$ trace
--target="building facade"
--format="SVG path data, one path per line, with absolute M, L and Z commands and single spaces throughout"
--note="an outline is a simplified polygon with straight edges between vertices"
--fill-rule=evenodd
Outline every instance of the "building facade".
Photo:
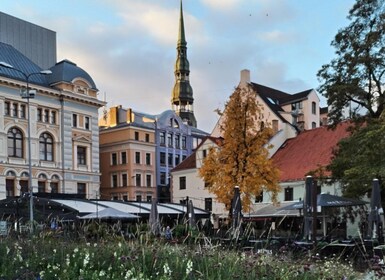
M 26 56 L 11 45 L 0 42 L 0 116 L 0 182 L 0 199 L 12 196 L 18 196 L 31 191 L 35 193 L 67 193 L 76 194 L 86 198 L 93 198 L 100 185 L 99 154 L 98 109 L 105 104 L 97 98 L 97 88 L 89 74 L 72 62 L 64 60 L 52 65 L 47 69 L 43 69 Z M 30 98 L 23 98 L 21 93 L 28 93 Z M 40 73 L 52 73 L 47 76 Z M 31 175 L 31 186 L 29 186 L 29 179 Z M 28 171 L 31 165 L 32 174 Z M 37 30 L 34 24 L 32 30 Z M 55 48 L 51 53 L 57 53 Z M 13 30 L 10 25 L 8 30 Z
M 169 110 L 157 115 L 151 115 L 116 106 L 109 109 L 105 116 L 99 120 L 100 132 L 101 182 L 101 196 L 105 199 L 110 199 L 146 201 L 156 198 L 161 202 L 170 202 L 170 171 L 187 157 L 207 134 L 184 123 L 180 117 L 173 111 Z

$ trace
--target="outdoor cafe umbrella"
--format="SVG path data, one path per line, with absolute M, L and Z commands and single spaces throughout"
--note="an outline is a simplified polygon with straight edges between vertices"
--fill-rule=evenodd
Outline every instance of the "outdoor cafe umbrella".
M 324 193 L 317 195 L 317 206 L 326 207 L 343 207 L 354 206 L 363 205 L 367 203 L 365 202 L 360 200 L 349 198 Z M 299 209 L 303 209 L 303 201 L 299 201 L 287 206 L 280 208 L 280 210 L 288 210 Z
M 323 193 L 317 195 L 317 206 L 321 206 L 321 210 L 325 208 L 332 207 L 344 207 L 355 206 L 364 205 L 367 203 L 365 202 L 360 200 L 349 198 Z M 303 201 L 299 201 L 287 206 L 280 208 L 280 210 L 284 210 L 303 209 L 303 205 L 304 203 Z M 326 226 L 325 215 L 323 215 L 323 219 L 324 219 L 323 223 L 324 227 L 323 230 L 325 236 L 326 233 Z
M 189 200 L 188 205 L 188 213 L 189 225 L 190 229 L 192 229 L 196 227 L 196 220 L 193 204 L 192 200 Z
M 153 198 L 152 202 L 150 214 L 149 218 L 149 222 L 151 229 L 152 234 L 156 236 L 157 236 L 160 234 L 161 228 L 160 230 L 160 225 L 159 214 L 157 206 L 157 200 Z
M 118 220 L 123 219 L 136 219 L 140 218 L 139 216 L 129 213 L 118 210 L 114 208 L 109 207 L 102 210 L 80 217 L 80 219 L 114 219 Z
M 242 208 L 240 194 L 239 186 L 235 186 L 234 191 L 234 193 L 231 206 L 232 229 L 232 233 L 233 237 L 238 238 L 240 233 L 241 220 L 242 216 Z
M 372 190 L 370 202 L 370 210 L 368 220 L 368 237 L 373 238 L 380 237 L 382 236 L 381 229 L 382 224 L 381 219 L 379 214 L 383 212 L 382 208 L 381 199 L 381 193 L 378 179 L 374 179 L 372 185 Z

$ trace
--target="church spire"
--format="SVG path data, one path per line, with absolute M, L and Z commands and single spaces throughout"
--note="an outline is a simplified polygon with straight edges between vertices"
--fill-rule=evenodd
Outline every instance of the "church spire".
M 182 0 L 180 2 L 180 8 L 179 31 L 177 45 L 177 57 L 174 70 L 175 80 L 174 88 L 173 88 L 171 101 L 173 109 L 181 118 L 191 126 L 196 127 L 197 123 L 194 115 L 193 106 L 193 91 L 189 81 L 189 76 L 190 72 L 189 67 L 189 62 L 187 58 L 187 43 L 185 37 L 183 14 Z

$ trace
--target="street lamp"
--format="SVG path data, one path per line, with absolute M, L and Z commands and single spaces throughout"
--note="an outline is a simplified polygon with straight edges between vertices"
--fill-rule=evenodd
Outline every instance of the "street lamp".
M 0 66 L 11 69 L 23 75 L 25 79 L 26 83 L 26 90 L 21 90 L 21 96 L 23 99 L 27 99 L 27 105 L 28 129 L 28 160 L 29 176 L 28 180 L 30 196 L 30 212 L 31 234 L 34 230 L 33 225 L 34 218 L 33 207 L 33 196 L 32 175 L 32 169 L 31 146 L 31 132 L 30 125 L 31 127 L 30 114 L 30 99 L 35 97 L 36 91 L 29 91 L 29 78 L 34 75 L 47 75 L 52 74 L 52 70 L 43 70 L 38 72 L 28 73 L 28 74 L 24 72 L 5 62 L 0 61 Z

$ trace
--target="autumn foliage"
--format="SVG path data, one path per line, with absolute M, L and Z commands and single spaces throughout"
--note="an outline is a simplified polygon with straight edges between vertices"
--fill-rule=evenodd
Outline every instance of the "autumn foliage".
M 230 207 L 234 187 L 239 186 L 241 195 L 243 211 L 248 211 L 254 197 L 259 195 L 263 192 L 270 192 L 273 201 L 276 201 L 276 196 L 280 189 L 278 184 L 279 178 L 279 173 L 268 156 L 268 142 L 272 135 L 272 130 L 269 123 L 265 121 L 261 105 L 257 104 L 255 93 L 248 87 L 238 87 L 230 97 L 223 113 L 219 112 L 222 117 L 221 127 L 220 127 L 223 138 L 222 146 L 216 148 L 212 148 L 205 159 L 200 170 L 200 175 L 210 187 L 210 191 L 216 195 L 218 201 Z

